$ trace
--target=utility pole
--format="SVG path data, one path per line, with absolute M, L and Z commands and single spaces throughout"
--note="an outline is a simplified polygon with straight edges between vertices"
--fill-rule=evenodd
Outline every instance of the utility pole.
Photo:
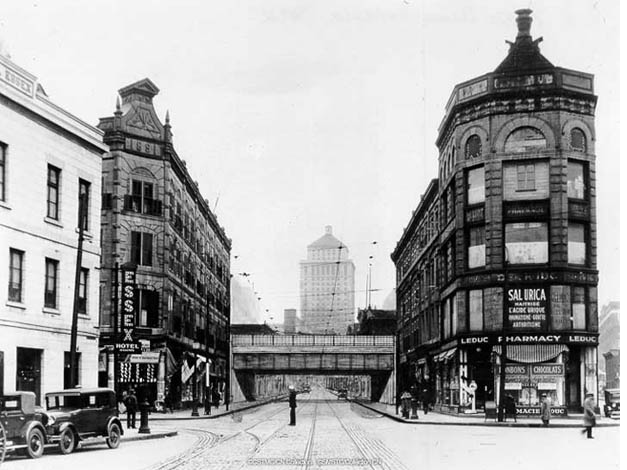
M 499 394 L 498 417 L 497 415 L 498 422 L 504 422 L 505 392 L 505 382 L 507 358 L 507 337 L 509 317 L 507 305 L 508 285 L 508 254 L 507 247 L 505 247 L 504 256 L 504 282 L 503 305 L 503 333 L 504 340 L 501 349 L 500 369 L 499 380 Z
M 77 341 L 78 317 L 79 310 L 80 288 L 80 282 L 82 263 L 82 259 L 84 236 L 84 231 L 86 219 L 87 193 L 79 191 L 78 231 L 78 240 L 76 266 L 75 272 L 74 295 L 73 311 L 71 328 L 70 347 L 70 388 L 78 386 Z

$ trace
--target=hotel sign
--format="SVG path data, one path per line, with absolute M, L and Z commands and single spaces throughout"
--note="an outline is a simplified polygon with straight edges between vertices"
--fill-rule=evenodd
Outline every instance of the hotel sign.
M 507 288 L 506 307 L 508 326 L 510 330 L 544 330 L 546 326 L 547 320 L 548 298 L 547 287 L 526 287 Z
M 126 267 L 122 269 L 122 323 L 121 327 L 122 339 L 116 345 L 117 350 L 124 353 L 141 353 L 141 344 L 135 340 L 135 322 L 136 310 L 135 296 L 136 270 L 133 268 Z

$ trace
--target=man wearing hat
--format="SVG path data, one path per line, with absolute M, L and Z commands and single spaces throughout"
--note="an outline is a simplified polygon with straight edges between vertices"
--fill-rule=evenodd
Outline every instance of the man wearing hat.
M 582 434 L 587 432 L 587 439 L 593 439 L 592 433 L 592 429 L 596 424 L 596 418 L 594 410 L 594 405 L 595 405 L 593 393 L 588 392 L 583 405 L 584 411 L 583 422 L 584 420 L 584 430 L 582 430 Z
M 290 421 L 289 425 L 291 426 L 295 426 L 296 422 L 296 414 L 295 409 L 297 405 L 296 404 L 296 392 L 293 385 L 289 385 L 288 389 L 289 391 L 289 395 L 290 417 Z
M 124 403 L 126 407 L 127 415 L 127 429 L 131 428 L 135 428 L 136 421 L 137 401 L 134 389 L 130 388 L 126 397 Z
M 541 419 L 544 427 L 548 427 L 551 414 L 551 408 L 550 401 L 546 393 L 543 393 L 541 397 L 542 397 L 541 404 Z

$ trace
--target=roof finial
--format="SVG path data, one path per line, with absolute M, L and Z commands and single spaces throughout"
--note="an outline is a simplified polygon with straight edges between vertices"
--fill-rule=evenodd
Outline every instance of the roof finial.
M 170 125 L 170 119 L 169 110 L 167 110 L 166 113 L 165 119 L 165 123 L 166 125 Z
M 114 115 L 117 116 L 121 116 L 122 114 L 121 106 L 120 102 L 120 98 L 118 95 L 116 98 L 116 102 Z
M 531 24 L 533 20 L 530 15 L 531 15 L 532 11 L 531 9 L 520 9 L 515 11 L 517 15 L 516 22 L 517 22 L 518 30 L 517 38 L 522 37 L 531 37 L 530 32 Z

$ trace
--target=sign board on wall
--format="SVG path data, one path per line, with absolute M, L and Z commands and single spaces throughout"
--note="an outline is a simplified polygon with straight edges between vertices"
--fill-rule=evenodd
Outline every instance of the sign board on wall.
M 134 338 L 135 334 L 135 293 L 136 271 L 125 267 L 122 270 L 122 325 L 121 329 L 122 343 L 136 343 Z M 139 349 L 141 352 L 141 345 Z
M 524 286 L 520 287 L 510 287 L 507 289 L 506 302 L 506 309 L 509 327 L 510 331 L 523 330 L 542 330 L 546 329 L 548 301 L 549 295 L 547 287 L 539 287 Z

